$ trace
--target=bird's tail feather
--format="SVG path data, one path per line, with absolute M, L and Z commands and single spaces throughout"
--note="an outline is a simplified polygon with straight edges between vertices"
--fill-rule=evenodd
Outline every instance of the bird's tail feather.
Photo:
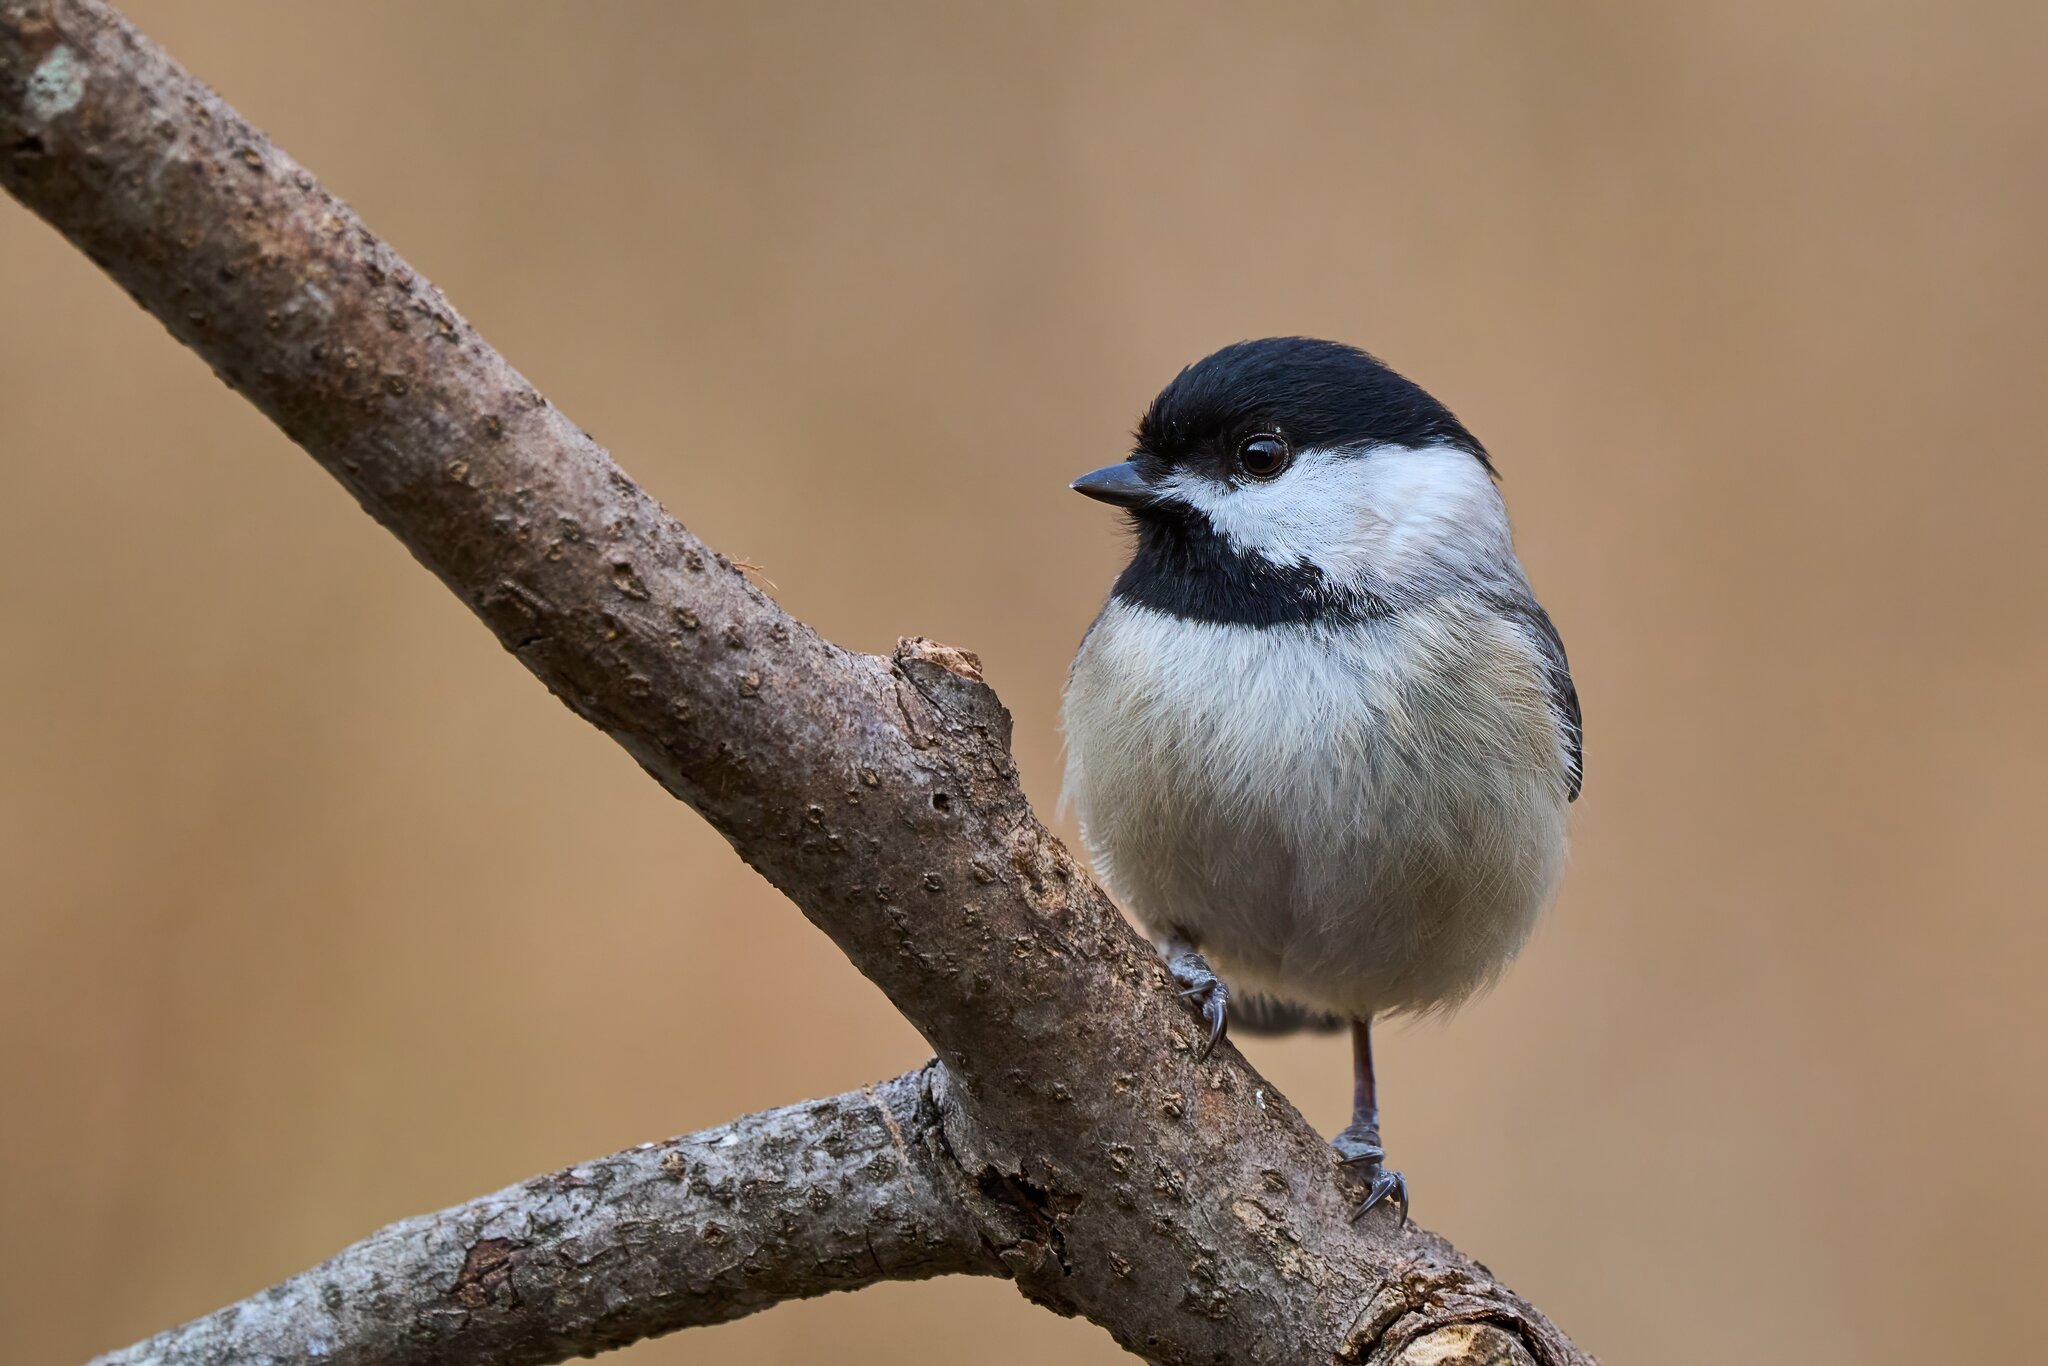
M 1327 1033 L 1342 1029 L 1345 1022 L 1340 1016 L 1260 995 L 1245 994 L 1232 996 L 1229 1011 L 1229 1023 L 1232 1029 L 1246 1034 L 1266 1036 L 1284 1035 L 1299 1032 Z

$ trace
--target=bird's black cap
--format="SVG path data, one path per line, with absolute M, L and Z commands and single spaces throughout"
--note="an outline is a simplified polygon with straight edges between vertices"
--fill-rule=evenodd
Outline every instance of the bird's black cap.
M 1255 431 L 1277 432 L 1297 450 L 1391 444 L 1404 446 L 1447 445 L 1470 453 L 1491 471 L 1492 466 L 1482 445 L 1448 409 L 1420 387 L 1363 351 L 1341 343 L 1300 337 L 1280 337 L 1234 343 L 1187 367 L 1157 396 L 1138 424 L 1134 461 L 1154 474 L 1164 467 L 1213 462 L 1226 469 L 1240 438 Z

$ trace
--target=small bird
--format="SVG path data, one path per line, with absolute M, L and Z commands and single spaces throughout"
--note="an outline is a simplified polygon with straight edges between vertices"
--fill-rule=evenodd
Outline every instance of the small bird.
M 1449 1010 L 1495 980 L 1524 943 L 1563 872 L 1568 805 L 1581 789 L 1581 710 L 1560 637 L 1520 568 L 1489 454 L 1451 412 L 1421 388 L 1359 349 L 1293 336 L 1232 344 L 1180 372 L 1141 417 L 1131 458 L 1075 479 L 1072 489 L 1127 510 L 1137 545 L 1073 661 L 1064 698 L 1065 790 L 1100 875 L 1147 932 L 1209 1028 L 1203 1058 L 1226 1031 L 1234 992 L 1245 1028 L 1352 1028 L 1355 1068 L 1354 1115 L 1332 1146 L 1368 1187 L 1354 1219 L 1389 1197 L 1407 1221 L 1406 1179 L 1385 1167 L 1369 1033 L 1376 1016 Z

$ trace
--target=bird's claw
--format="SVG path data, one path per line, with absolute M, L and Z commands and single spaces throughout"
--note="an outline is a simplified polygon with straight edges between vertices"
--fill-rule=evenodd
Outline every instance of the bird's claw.
M 1206 1060 L 1227 1031 L 1229 990 L 1226 985 L 1213 973 L 1200 953 L 1191 949 L 1181 949 L 1169 955 L 1165 965 L 1181 989 L 1179 996 L 1196 1002 L 1209 1031 L 1196 1056 L 1197 1061 Z
M 1382 1165 L 1385 1154 L 1375 1131 L 1358 1132 L 1348 1129 L 1338 1135 L 1331 1145 L 1338 1151 L 1340 1166 L 1355 1170 L 1356 1176 L 1367 1184 L 1367 1195 L 1349 1216 L 1354 1223 L 1377 1205 L 1390 1198 L 1399 1212 L 1400 1226 L 1405 1229 L 1409 1221 L 1409 1195 L 1405 1178 L 1401 1172 L 1387 1169 Z
M 1354 1223 L 1375 1206 L 1390 1197 L 1399 1212 L 1399 1226 L 1405 1229 L 1409 1221 L 1409 1197 L 1405 1178 L 1402 1173 L 1380 1167 L 1371 1168 L 1369 1190 L 1364 1200 L 1353 1210 L 1350 1219 Z

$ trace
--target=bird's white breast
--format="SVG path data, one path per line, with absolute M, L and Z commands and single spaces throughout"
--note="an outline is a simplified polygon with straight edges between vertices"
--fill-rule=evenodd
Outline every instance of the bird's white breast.
M 1157 938 L 1183 930 L 1237 986 L 1353 1016 L 1450 1006 L 1491 981 L 1520 947 L 1562 872 L 1566 798 L 1558 732 L 1537 652 L 1520 628 L 1474 604 L 1451 596 L 1366 623 L 1247 626 L 1189 620 L 1113 600 L 1091 630 L 1075 662 L 1065 701 L 1068 798 L 1076 805 L 1086 843 L 1110 887 Z

